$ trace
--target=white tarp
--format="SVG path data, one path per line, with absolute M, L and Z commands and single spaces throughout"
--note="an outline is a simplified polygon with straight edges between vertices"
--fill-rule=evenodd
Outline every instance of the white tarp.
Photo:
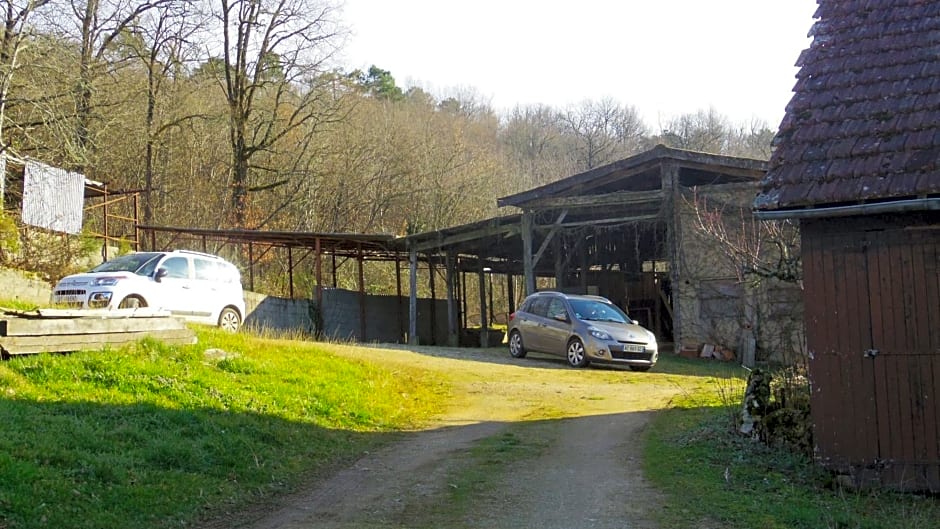
M 84 187 L 85 178 L 82 174 L 53 167 L 28 159 L 25 164 L 22 210 L 22 220 L 26 224 L 40 227 L 55 231 L 77 234 L 82 230 Z

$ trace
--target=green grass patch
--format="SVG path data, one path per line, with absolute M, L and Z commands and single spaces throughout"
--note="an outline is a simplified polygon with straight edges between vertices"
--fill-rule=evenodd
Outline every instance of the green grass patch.
M 443 386 L 424 372 L 383 367 L 336 357 L 322 344 L 261 339 L 245 334 L 229 334 L 210 328 L 198 328 L 199 344 L 174 348 L 149 339 L 121 349 L 63 355 L 20 356 L 0 364 L 0 521 L 2 529 L 50 527 L 91 528 L 136 528 L 180 527 L 291 488 L 314 473 L 356 457 L 371 447 L 395 437 L 397 431 L 416 428 L 436 412 Z
M 733 433 L 729 414 L 737 409 L 723 407 L 720 399 L 706 392 L 688 395 L 676 402 L 676 406 L 655 416 L 649 429 L 644 452 L 644 468 L 647 476 L 667 497 L 659 514 L 661 526 L 667 529 L 688 529 L 703 527 L 789 529 L 851 528 L 856 529 L 934 529 L 940 519 L 940 503 L 935 498 L 886 492 L 864 493 L 841 491 L 828 486 L 829 476 L 807 459 L 783 449 L 770 448 Z

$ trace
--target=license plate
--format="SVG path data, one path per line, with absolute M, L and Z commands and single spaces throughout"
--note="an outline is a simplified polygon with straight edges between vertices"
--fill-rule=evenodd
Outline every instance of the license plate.
M 640 353 L 645 352 L 645 346 L 641 345 L 631 344 L 624 344 L 624 352 L 631 352 Z
M 58 301 L 59 303 L 74 304 L 81 304 L 83 301 L 83 296 L 77 295 L 66 295 L 64 296 L 59 296 Z

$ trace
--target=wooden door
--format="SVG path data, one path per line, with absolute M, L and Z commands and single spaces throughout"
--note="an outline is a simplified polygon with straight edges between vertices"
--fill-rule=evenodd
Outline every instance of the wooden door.
M 804 229 L 804 264 L 807 340 L 811 355 L 812 408 L 817 454 L 825 464 L 851 471 L 864 482 L 877 481 L 898 489 L 940 489 L 940 286 L 937 263 L 940 256 L 940 226 L 922 221 L 925 216 L 861 221 L 845 219 L 806 223 Z

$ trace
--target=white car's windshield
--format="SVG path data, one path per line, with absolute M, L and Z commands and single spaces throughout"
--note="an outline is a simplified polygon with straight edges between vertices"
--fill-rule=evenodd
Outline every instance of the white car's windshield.
M 574 311 L 577 318 L 585 321 L 600 321 L 622 323 L 626 323 L 630 321 L 629 317 L 621 310 L 614 305 L 594 300 L 587 300 L 571 299 L 570 303 Z
M 91 272 L 132 272 L 139 275 L 148 275 L 152 274 L 154 266 L 163 253 L 145 252 L 124 255 L 108 261 L 92 269 Z

